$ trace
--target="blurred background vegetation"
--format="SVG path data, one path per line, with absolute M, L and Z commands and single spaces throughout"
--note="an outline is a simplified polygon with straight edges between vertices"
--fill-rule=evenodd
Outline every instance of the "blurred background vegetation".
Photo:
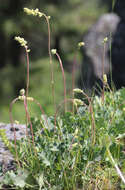
M 30 50 L 31 48 L 30 59 L 30 83 L 29 96 L 32 96 L 38 100 L 47 114 L 54 114 L 53 105 L 50 80 L 51 81 L 48 52 L 47 47 L 48 42 L 47 25 L 44 18 L 40 19 L 30 16 L 25 15 L 23 11 L 23 7 L 34 8 L 39 8 L 41 12 L 51 16 L 50 25 L 51 23 L 51 48 L 56 48 L 62 59 L 66 74 L 67 84 L 67 90 L 70 97 L 71 91 L 71 75 L 74 53 L 77 48 L 77 43 L 82 40 L 84 35 L 92 24 L 94 24 L 100 15 L 106 12 L 108 12 L 111 7 L 111 0 L 40 0 L 4 0 L 0 5 L 0 43 L 1 41 L 0 50 L 0 122 L 9 122 L 9 105 L 12 100 L 17 97 L 21 88 L 25 88 L 26 84 L 26 63 L 24 51 L 14 39 L 14 36 L 19 36 L 24 37 L 28 42 Z M 63 98 L 63 86 L 61 73 L 57 59 L 53 57 L 54 73 L 55 88 L 56 104 L 58 105 Z M 24 112 L 23 103 L 19 102 L 13 107 L 13 113 L 14 119 L 24 122 L 25 115 Z M 83 59 L 82 51 L 78 53 L 77 60 L 76 81 L 79 74 L 79 69 Z M 32 115 L 40 115 L 39 108 L 33 104 L 29 106 Z

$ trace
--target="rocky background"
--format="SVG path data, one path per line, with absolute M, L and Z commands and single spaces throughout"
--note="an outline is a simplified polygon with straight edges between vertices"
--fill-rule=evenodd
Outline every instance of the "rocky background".
M 125 1 L 121 0 L 117 1 L 114 7 L 114 13 L 105 14 L 99 18 L 99 20 L 90 28 L 89 32 L 85 35 L 83 40 L 86 44 L 83 50 L 84 60 L 83 59 L 82 70 L 82 76 L 79 81 L 80 87 L 86 90 L 87 92 L 92 90 L 93 87 L 96 91 L 98 93 L 100 87 L 98 86 L 102 86 L 102 72 L 103 56 L 105 57 L 104 60 L 104 71 L 106 75 L 107 73 L 109 85 L 110 84 L 111 86 L 111 81 L 113 81 L 113 85 L 114 85 L 116 89 L 118 89 L 125 86 Z M 104 53 L 104 46 L 102 42 L 105 37 L 108 37 L 108 44 L 107 42 Z

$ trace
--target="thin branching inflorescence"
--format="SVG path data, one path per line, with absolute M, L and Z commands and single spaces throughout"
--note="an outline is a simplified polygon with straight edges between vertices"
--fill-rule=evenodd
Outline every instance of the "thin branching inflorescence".
M 103 43 L 104 47 L 103 45 L 103 54 L 102 67 L 102 81 L 103 85 L 102 94 L 102 102 L 104 105 L 104 97 L 105 85 L 107 82 L 107 78 L 105 73 L 104 73 L 105 59 L 106 43 L 108 42 L 108 38 L 106 37 L 105 37 L 102 43 Z
M 27 75 L 26 88 L 26 96 L 28 97 L 29 81 L 29 55 L 30 49 L 28 49 L 27 42 L 28 41 L 24 40 L 24 38 L 17 36 L 19 37 L 15 37 L 15 40 L 18 41 L 21 46 L 25 48 L 26 57 L 27 61 L 26 60 L 27 66 Z
M 72 70 L 72 99 L 74 99 L 74 92 L 73 91 L 75 87 L 75 71 L 77 60 L 76 62 L 77 56 L 77 50 L 74 55 L 73 63 Z M 77 47 L 78 51 L 81 47 L 85 46 L 85 43 L 84 42 L 79 42 L 78 45 L 78 49 Z M 72 113 L 74 113 L 74 102 L 72 105 Z
M 30 115 L 29 114 L 27 101 L 29 100 L 30 101 L 34 101 L 34 98 L 30 97 L 28 97 L 29 80 L 29 57 L 28 53 L 30 52 L 30 49 L 28 49 L 27 42 L 28 41 L 24 40 L 24 38 L 22 38 L 18 36 L 19 37 L 15 37 L 15 40 L 19 42 L 21 46 L 25 48 L 27 64 L 27 74 L 26 89 L 26 97 L 25 94 L 25 90 L 23 89 L 20 90 L 20 95 L 22 95 L 12 101 L 11 105 L 10 106 L 10 120 L 13 128 L 13 122 L 14 124 L 12 117 L 12 105 L 18 100 L 23 100 L 24 104 L 25 111 L 26 115 L 26 134 L 28 137 L 28 131 L 27 129 L 28 123 L 30 124 L 30 128 L 32 137 L 32 142 L 34 147 L 34 151 L 36 152 L 35 150 L 34 137 L 32 124 L 30 119 Z M 16 157 L 18 158 L 17 154 L 16 141 L 16 132 L 14 128 L 14 139 L 15 143 Z M 38 102 L 35 101 L 40 108 L 40 109 L 42 112 L 43 114 L 44 112 L 41 106 Z
M 55 98 L 54 83 L 54 73 L 52 61 L 51 48 L 51 40 L 50 25 L 50 21 L 49 21 L 51 17 L 46 15 L 45 13 L 40 12 L 38 8 L 34 9 L 24 8 L 24 12 L 28 15 L 38 16 L 39 18 L 44 17 L 46 19 L 48 30 L 48 49 L 50 64 L 51 76 L 51 80 L 52 94 L 54 106 L 54 110 L 56 108 L 55 103 Z

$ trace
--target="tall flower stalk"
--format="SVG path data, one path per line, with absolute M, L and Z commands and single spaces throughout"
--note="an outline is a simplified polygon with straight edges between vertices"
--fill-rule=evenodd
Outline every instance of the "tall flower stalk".
M 75 87 L 75 72 L 77 60 L 77 53 L 78 51 L 76 51 L 74 55 L 73 63 L 72 70 L 72 99 L 74 99 L 74 92 L 73 91 Z M 85 44 L 84 42 L 79 42 L 78 45 L 77 50 L 78 50 L 82 47 L 86 45 Z M 74 102 L 72 105 L 72 113 L 74 113 Z
M 105 74 L 104 68 L 105 64 L 105 57 L 106 45 L 107 41 L 108 43 L 108 39 L 106 36 L 103 41 L 103 53 L 102 66 L 102 80 L 103 84 L 102 95 L 102 103 L 104 103 L 104 95 L 105 87 L 105 83 L 104 79 L 106 75 Z
M 66 96 L 66 83 L 64 70 L 61 58 L 60 57 L 56 50 L 57 49 L 53 49 L 51 50 L 52 54 L 55 54 L 57 56 L 60 66 L 62 73 L 63 80 L 64 88 L 64 107 L 65 113 L 67 111 L 67 107 Z
M 52 61 L 51 48 L 51 39 L 50 28 L 50 24 L 49 19 L 50 21 L 50 16 L 48 16 L 45 14 L 41 12 L 40 12 L 38 8 L 34 9 L 24 8 L 24 12 L 28 15 L 38 16 L 39 18 L 44 17 L 46 19 L 48 30 L 48 49 L 50 64 L 51 76 L 51 80 L 52 94 L 54 106 L 54 110 L 56 108 L 55 103 L 55 98 L 54 83 L 54 73 Z

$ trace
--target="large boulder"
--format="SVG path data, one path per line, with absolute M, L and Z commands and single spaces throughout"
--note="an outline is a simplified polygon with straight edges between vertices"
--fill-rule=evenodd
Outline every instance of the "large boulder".
M 84 57 L 83 63 L 82 66 L 82 80 L 80 80 L 80 84 L 81 88 L 88 90 L 92 89 L 92 87 L 94 87 L 96 83 L 99 83 L 101 85 L 103 69 L 103 63 L 104 65 L 104 73 L 108 75 L 110 72 L 110 64 L 111 60 L 109 54 L 110 47 L 112 38 L 114 36 L 117 30 L 117 27 L 120 22 L 120 17 L 113 13 L 109 14 L 105 14 L 99 18 L 99 20 L 92 26 L 88 32 L 84 37 L 85 46 L 83 51 Z M 107 44 L 105 44 L 105 51 L 104 48 L 104 44 L 102 43 L 105 37 L 109 37 L 107 38 L 109 39 Z

